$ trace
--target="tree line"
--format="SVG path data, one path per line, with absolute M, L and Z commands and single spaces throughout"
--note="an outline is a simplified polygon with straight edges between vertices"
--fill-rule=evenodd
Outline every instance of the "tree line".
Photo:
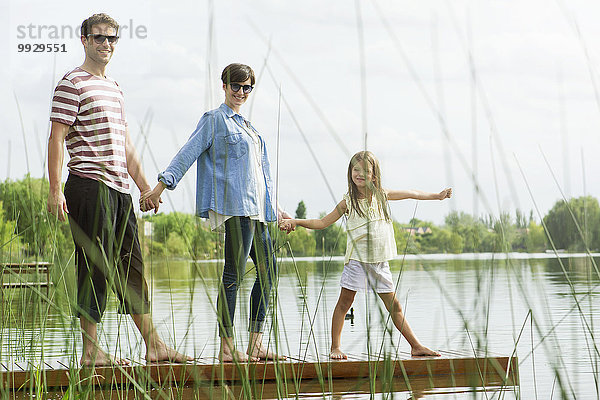
M 558 200 L 541 221 L 537 221 L 531 212 L 527 216 L 517 210 L 514 215 L 504 213 L 499 216 L 489 216 L 476 217 L 464 212 L 453 211 L 446 216 L 442 225 L 436 225 L 431 222 L 414 219 L 404 223 L 393 221 L 398 253 L 527 252 L 542 252 L 549 249 L 563 249 L 569 251 L 598 251 L 600 247 L 600 209 L 597 198 L 584 196 L 567 200 Z M 68 223 L 58 221 L 45 210 L 49 185 L 47 179 L 33 178 L 28 175 L 17 181 L 6 180 L 0 184 L 0 260 L 51 259 L 67 260 L 73 253 L 73 245 Z M 223 245 L 223 234 L 212 232 L 205 221 L 190 214 L 173 212 L 171 213 L 145 214 L 139 219 L 141 240 L 146 256 L 209 259 L 222 257 Z M 273 226 L 273 238 L 277 249 L 282 249 L 284 254 L 298 256 L 344 255 L 346 244 L 346 234 L 342 224 L 335 224 L 326 229 L 313 231 L 300 227 L 288 235 L 281 233 Z M 306 218 L 307 206 L 300 200 L 295 214 L 295 218 Z

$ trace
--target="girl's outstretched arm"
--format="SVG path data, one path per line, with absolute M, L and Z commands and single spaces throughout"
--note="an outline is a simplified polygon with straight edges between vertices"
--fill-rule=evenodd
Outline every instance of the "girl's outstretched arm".
M 452 188 L 447 188 L 438 193 L 425 192 L 417 190 L 386 190 L 388 200 L 418 199 L 416 200 L 443 200 L 451 197 L 452 193 Z
M 346 200 L 342 200 L 341 202 L 337 204 L 334 210 L 327 215 L 320 219 L 297 219 L 285 220 L 285 223 L 290 224 L 292 229 L 296 227 L 296 226 L 300 226 L 311 229 L 324 229 L 336 222 L 347 210 Z

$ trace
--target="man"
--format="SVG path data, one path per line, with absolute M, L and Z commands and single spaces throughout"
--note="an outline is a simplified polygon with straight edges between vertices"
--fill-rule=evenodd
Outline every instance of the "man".
M 143 271 L 143 263 L 137 232 L 137 224 L 129 192 L 129 175 L 142 193 L 151 189 L 142 171 L 140 161 L 129 136 L 123 106 L 123 95 L 117 83 L 105 75 L 106 67 L 112 56 L 118 40 L 118 23 L 106 14 L 95 14 L 82 23 L 81 40 L 85 53 L 84 63 L 65 75 L 55 89 L 50 119 L 52 124 L 48 150 L 48 162 L 50 189 L 46 209 L 63 222 L 68 215 L 76 250 L 78 289 L 77 309 L 83 336 L 83 350 L 81 364 L 86 366 L 120 364 L 125 365 L 130 362 L 105 353 L 100 349 L 97 339 L 97 325 L 106 307 L 107 287 L 112 287 L 119 299 L 123 311 L 131 315 L 145 342 L 147 362 L 169 361 L 184 362 L 192 359 L 167 346 L 155 330 L 149 312 L 148 290 Z M 61 180 L 65 141 L 70 157 L 68 164 L 69 175 L 63 196 L 61 189 Z M 151 206 L 157 211 L 159 202 Z

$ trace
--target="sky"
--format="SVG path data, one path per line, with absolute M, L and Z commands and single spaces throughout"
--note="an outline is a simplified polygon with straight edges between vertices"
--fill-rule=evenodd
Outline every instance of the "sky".
M 53 88 L 63 75 L 83 62 L 83 49 L 75 31 L 84 19 L 96 12 L 106 12 L 122 24 L 121 38 L 106 72 L 122 86 L 130 132 L 152 185 L 193 131 L 203 112 L 218 107 L 224 98 L 219 75 L 227 64 L 238 61 L 253 67 L 259 79 L 242 112 L 261 133 L 267 144 L 280 205 L 293 215 L 299 201 L 305 202 L 309 218 L 332 210 L 347 189 L 346 171 L 351 155 L 366 147 L 380 159 L 385 188 L 437 192 L 452 186 L 453 198 L 444 202 L 404 200 L 392 203 L 393 218 L 404 223 L 414 217 L 440 224 L 451 210 L 494 216 L 519 209 L 540 219 L 561 197 L 600 196 L 599 176 L 600 120 L 598 49 L 600 3 L 587 1 L 476 1 L 318 0 L 287 2 L 268 0 L 171 1 L 105 1 L 98 5 L 87 2 L 9 0 L 0 3 L 0 27 L 6 39 L 0 42 L 0 107 L 0 180 L 47 176 L 46 167 L 50 104 Z M 176 189 L 165 194 L 161 211 L 194 212 L 196 170 L 194 165 Z M 18 51 L 41 44 L 57 45 L 61 52 Z M 132 189 L 134 202 L 140 197 L 137 188 Z

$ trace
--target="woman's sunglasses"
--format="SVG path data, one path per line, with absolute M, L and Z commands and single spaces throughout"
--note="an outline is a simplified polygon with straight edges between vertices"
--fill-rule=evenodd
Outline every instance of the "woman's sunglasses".
M 238 92 L 242 87 L 244 95 L 245 94 L 249 94 L 253 89 L 253 86 L 249 85 L 243 85 L 236 83 L 230 83 L 230 87 L 233 92 Z
M 87 37 L 93 37 L 94 40 L 96 44 L 100 44 L 104 43 L 105 40 L 108 40 L 109 43 L 116 43 L 120 37 L 115 35 L 106 36 L 108 35 L 92 34 L 88 34 Z

